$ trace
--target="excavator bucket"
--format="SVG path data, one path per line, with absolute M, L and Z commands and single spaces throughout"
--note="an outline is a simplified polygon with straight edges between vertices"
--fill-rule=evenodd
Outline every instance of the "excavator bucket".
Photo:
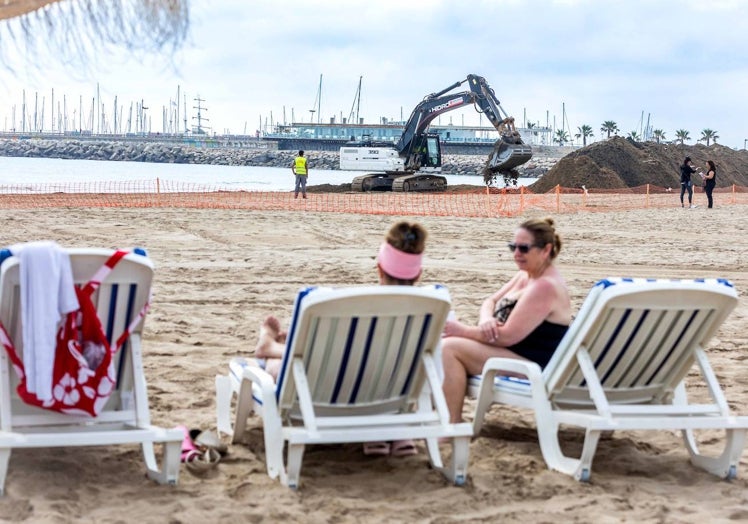
M 516 141 L 520 143 L 510 143 L 502 138 L 497 141 L 494 145 L 494 149 L 489 155 L 486 166 L 486 171 L 494 175 L 507 173 L 512 171 L 519 166 L 529 161 L 532 156 L 532 151 L 531 147 L 521 142 L 521 140 Z

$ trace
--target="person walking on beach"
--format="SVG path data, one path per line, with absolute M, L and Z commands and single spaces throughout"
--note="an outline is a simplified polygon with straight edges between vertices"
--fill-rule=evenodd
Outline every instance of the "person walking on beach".
M 295 177 L 295 198 L 298 198 L 300 190 L 304 199 L 307 199 L 306 190 L 306 185 L 308 177 L 308 166 L 307 159 L 304 155 L 304 151 L 300 150 L 291 167 Z
M 715 163 L 711 160 L 707 160 L 707 173 L 704 177 L 704 190 L 707 196 L 708 208 L 713 208 L 713 201 L 712 194 L 714 189 L 716 185 L 716 168 Z
M 687 190 L 689 206 L 691 208 L 697 207 L 692 204 L 693 192 L 693 183 L 691 179 L 691 174 L 698 172 L 696 168 L 692 166 L 692 162 L 691 157 L 687 156 L 680 168 L 681 174 L 680 178 L 681 188 L 680 196 L 681 206 L 684 207 L 684 195 Z

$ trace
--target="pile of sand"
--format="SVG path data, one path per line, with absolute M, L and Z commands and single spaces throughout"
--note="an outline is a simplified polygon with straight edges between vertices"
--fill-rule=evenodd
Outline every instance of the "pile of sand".
M 748 150 L 736 150 L 717 144 L 707 146 L 699 144 L 694 146 L 666 144 L 651 142 L 637 142 L 618 137 L 607 140 L 597 142 L 573 152 L 560 159 L 547 173 L 530 187 L 535 192 L 546 192 L 558 185 L 565 187 L 580 187 L 604 189 L 620 189 L 650 184 L 662 187 L 679 187 L 680 174 L 679 167 L 686 156 L 690 156 L 697 167 L 705 168 L 707 160 L 713 160 L 717 167 L 717 187 L 733 185 L 748 186 Z

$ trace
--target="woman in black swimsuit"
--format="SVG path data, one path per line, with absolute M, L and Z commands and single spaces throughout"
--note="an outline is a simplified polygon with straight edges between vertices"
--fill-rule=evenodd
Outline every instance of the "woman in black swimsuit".
M 462 419 L 462 410 L 468 376 L 480 374 L 485 363 L 490 357 L 503 357 L 534 361 L 544 368 L 571 323 L 571 304 L 566 284 L 553 263 L 561 248 L 561 240 L 555 230 L 553 218 L 527 220 L 521 224 L 508 246 L 519 269 L 512 279 L 497 292 L 485 300 L 481 307 L 478 325 L 473 326 L 456 321 L 448 321 L 445 327 L 443 344 L 444 390 L 452 421 L 457 422 Z

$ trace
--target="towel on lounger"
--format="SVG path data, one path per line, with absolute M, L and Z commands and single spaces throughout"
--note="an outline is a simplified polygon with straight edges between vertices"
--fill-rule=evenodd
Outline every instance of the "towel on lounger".
M 9 250 L 20 259 L 20 296 L 23 331 L 23 357 L 27 380 L 27 389 L 43 401 L 52 399 L 52 389 L 56 336 L 62 318 L 66 314 L 79 308 L 79 304 L 75 291 L 71 265 L 68 253 L 55 243 L 48 241 L 40 241 L 13 245 Z

